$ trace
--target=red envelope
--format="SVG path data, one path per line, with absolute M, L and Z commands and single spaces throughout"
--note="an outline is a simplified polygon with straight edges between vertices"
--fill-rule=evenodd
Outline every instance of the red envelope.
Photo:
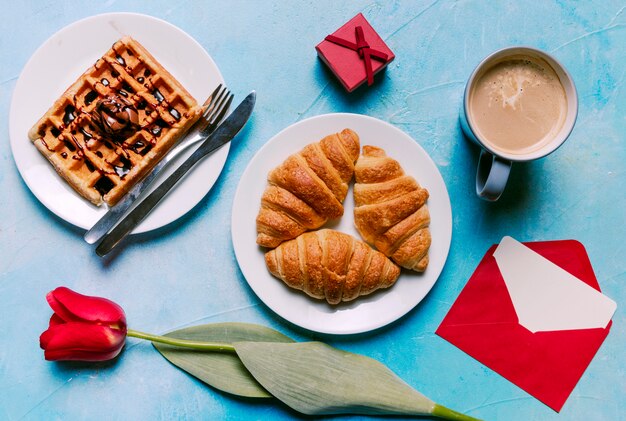
M 612 321 L 604 328 L 541 332 L 533 333 L 520 325 L 506 286 L 493 255 L 495 244 L 488 251 L 437 330 L 437 334 L 504 377 L 558 412 L 562 407 L 609 332 Z M 523 243 L 528 247 L 595 289 L 600 289 L 584 246 L 575 240 Z

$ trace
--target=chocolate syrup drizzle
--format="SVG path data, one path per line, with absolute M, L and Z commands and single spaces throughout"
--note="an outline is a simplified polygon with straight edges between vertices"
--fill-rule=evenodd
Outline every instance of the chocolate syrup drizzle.
M 94 65 L 97 70 L 103 65 L 110 66 L 110 75 L 120 83 L 113 84 L 104 76 L 83 96 L 82 103 L 86 107 L 91 107 L 91 112 L 83 109 L 76 97 L 65 107 L 61 127 L 50 127 L 50 134 L 62 141 L 74 160 L 82 160 L 90 172 L 97 171 L 101 176 L 93 187 L 104 197 L 116 184 L 110 177 L 125 178 L 132 169 L 132 160 L 129 152 L 144 156 L 155 146 L 164 129 L 170 128 L 170 124 L 161 118 L 156 118 L 153 122 L 141 127 L 138 122 L 138 110 L 149 117 L 158 110 L 167 111 L 176 121 L 181 119 L 181 113 L 168 103 L 167 99 L 151 82 L 152 71 L 146 67 L 136 79 L 154 97 L 154 101 L 148 101 L 136 93 L 135 89 L 120 76 L 121 69 L 132 76 L 133 70 L 124 58 L 124 52 L 129 56 L 135 56 L 131 50 L 118 51 L 119 43 L 112 46 L 115 56 L 114 60 L 98 59 Z M 112 163 L 106 159 L 101 151 L 91 149 L 100 142 L 108 149 L 113 151 L 116 157 Z M 144 131 L 151 136 L 140 137 L 132 144 L 128 141 L 137 131 Z M 91 106 L 103 92 L 97 88 L 99 84 L 109 93 L 106 97 L 98 101 L 95 106 Z M 51 152 L 56 152 L 42 139 L 46 133 L 42 133 L 41 143 Z M 67 159 L 68 153 L 64 151 L 60 153 L 62 159 Z M 109 168 L 98 166 L 95 162 L 104 162 Z M 83 143 L 75 136 L 79 131 L 83 138 Z M 66 128 L 71 130 L 69 135 L 61 135 Z M 85 119 L 91 123 L 81 124 Z

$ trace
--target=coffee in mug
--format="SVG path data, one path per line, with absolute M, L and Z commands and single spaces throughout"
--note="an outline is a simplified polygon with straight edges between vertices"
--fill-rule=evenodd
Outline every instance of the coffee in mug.
M 536 57 L 517 55 L 504 58 L 493 64 L 478 75 L 470 92 L 469 105 L 469 117 L 482 140 L 496 150 L 514 154 L 524 154 L 539 149 L 554 138 L 562 128 L 567 115 L 567 100 L 565 91 L 556 72 L 546 61 Z
M 561 64 L 548 53 L 529 47 L 510 47 L 492 53 L 479 64 L 471 75 L 466 86 L 463 105 L 460 115 L 461 127 L 466 137 L 482 148 L 476 176 L 476 191 L 478 196 L 486 200 L 496 201 L 504 190 L 513 162 L 528 161 L 541 158 L 551 153 L 564 143 L 573 129 L 577 115 L 578 105 L 577 93 L 572 78 Z

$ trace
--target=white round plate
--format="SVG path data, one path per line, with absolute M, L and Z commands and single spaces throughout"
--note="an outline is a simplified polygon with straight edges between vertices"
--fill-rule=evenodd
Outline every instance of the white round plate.
M 232 236 L 236 257 L 243 274 L 250 286 L 262 301 L 277 314 L 294 324 L 315 332 L 335 334 L 350 334 L 366 332 L 386 325 L 398 319 L 415 307 L 427 294 L 441 273 L 449 251 L 452 229 L 451 205 L 445 184 L 435 164 L 418 143 L 396 127 L 375 118 L 354 114 L 327 114 L 301 121 L 283 130 L 266 143 L 254 156 L 240 180 L 233 204 L 232 221 Z M 430 209 L 432 242 L 429 265 L 423 274 L 403 270 L 394 287 L 335 306 L 311 298 L 302 292 L 291 289 L 270 274 L 265 265 L 264 249 L 256 245 L 256 218 L 269 171 L 308 144 L 319 140 L 326 135 L 340 131 L 345 128 L 351 128 L 359 134 L 361 145 L 375 145 L 383 148 L 389 156 L 399 161 L 406 173 L 415 177 L 420 184 L 430 191 L 430 197 L 427 203 Z M 353 200 L 351 188 L 344 203 L 345 210 L 342 219 L 331 222 L 327 226 L 360 238 L 353 224 Z
M 30 128 L 48 109 L 59 96 L 116 41 L 125 35 L 130 35 L 144 45 L 167 70 L 202 104 L 218 84 L 225 82 L 215 63 L 201 45 L 185 32 L 169 23 L 153 17 L 130 13 L 113 13 L 94 16 L 76 22 L 62 29 L 43 43 L 26 64 L 16 84 L 11 105 L 9 121 L 10 142 L 14 159 L 23 179 L 34 195 L 51 211 L 64 220 L 81 228 L 88 229 L 107 211 L 106 206 L 96 207 L 76 193 L 55 171 L 49 163 L 32 144 L 27 135 Z M 196 205 L 208 192 L 221 172 L 227 157 L 229 148 L 228 144 L 196 166 L 133 232 L 138 233 L 149 231 L 163 226 L 179 218 Z M 176 165 L 171 165 L 156 179 L 155 186 L 172 172 Z M 180 163 L 183 158 L 179 157 L 176 161 Z

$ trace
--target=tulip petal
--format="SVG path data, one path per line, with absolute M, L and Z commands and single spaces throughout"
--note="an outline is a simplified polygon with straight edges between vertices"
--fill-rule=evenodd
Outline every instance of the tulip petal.
M 91 362 L 106 361 L 114 358 L 121 352 L 122 346 L 120 348 L 108 353 L 103 353 L 83 351 L 73 351 L 70 356 L 66 351 L 61 350 L 55 351 L 44 351 L 44 356 L 47 361 L 84 361 Z
M 79 320 L 74 316 L 62 305 L 58 301 L 55 297 L 54 294 L 56 290 L 49 292 L 46 296 L 46 300 L 54 312 L 54 314 L 57 314 L 62 320 L 66 321 Z
M 48 329 L 40 335 L 40 347 L 45 350 L 48 344 L 52 337 L 52 332 L 51 334 L 50 329 Z
M 110 300 L 100 297 L 88 296 L 77 293 L 65 287 L 59 287 L 47 294 L 46 298 L 53 311 L 67 322 L 74 321 L 83 321 L 98 322 L 108 324 L 117 324 L 121 328 L 125 328 L 126 324 L 126 318 L 123 309 L 117 304 Z
M 65 319 L 64 321 L 60 316 L 55 313 L 54 312 L 50 319 L 49 324 L 49 326 L 52 326 L 65 323 Z
M 107 326 L 88 324 L 76 322 L 68 322 L 68 323 L 53 325 L 40 336 L 40 345 L 45 351 L 45 357 L 49 360 L 73 360 L 100 361 L 116 356 L 124 345 L 126 334 L 126 329 L 113 329 Z

